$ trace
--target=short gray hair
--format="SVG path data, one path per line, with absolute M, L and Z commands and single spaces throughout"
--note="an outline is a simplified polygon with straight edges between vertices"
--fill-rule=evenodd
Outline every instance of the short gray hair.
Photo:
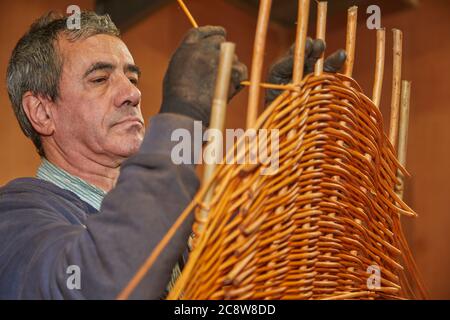
M 58 36 L 62 35 L 68 40 L 73 42 L 79 39 L 84 39 L 97 34 L 107 34 L 119 37 L 120 32 L 108 15 L 98 15 L 94 12 L 80 12 L 80 29 L 67 29 L 67 18 L 61 14 L 51 12 L 41 17 L 33 23 L 25 35 L 19 40 L 14 49 L 8 64 L 6 81 L 9 97 L 16 117 L 25 135 L 33 141 L 39 155 L 44 156 L 40 135 L 35 131 L 24 111 L 22 103 L 22 97 L 28 90 L 34 94 L 43 96 L 55 101 L 59 95 L 59 84 L 63 64 L 63 60 L 58 51 L 56 44 Z

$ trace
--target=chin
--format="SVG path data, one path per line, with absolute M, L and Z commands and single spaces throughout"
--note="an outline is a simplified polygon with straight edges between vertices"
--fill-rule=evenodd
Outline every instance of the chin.
M 138 152 L 143 140 L 143 135 L 133 135 L 135 136 L 121 137 L 118 139 L 114 140 L 114 145 L 111 145 L 109 149 L 111 153 L 123 158 L 127 158 L 132 156 Z
M 121 147 L 122 150 L 123 148 L 123 156 L 125 157 L 129 157 L 137 153 L 138 152 L 143 140 L 143 136 L 139 138 L 131 139 L 131 140 L 125 143 Z
M 127 158 L 137 153 L 138 152 L 143 140 L 145 132 L 145 128 L 142 126 L 126 124 L 116 128 L 107 138 L 105 148 L 109 154 L 123 158 Z

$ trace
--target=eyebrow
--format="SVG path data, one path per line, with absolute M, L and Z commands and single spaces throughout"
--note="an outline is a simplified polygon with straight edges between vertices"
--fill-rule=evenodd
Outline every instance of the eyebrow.
M 131 64 L 126 64 L 124 68 L 124 71 L 125 73 L 128 72 L 136 73 L 139 78 L 141 76 L 141 72 L 140 68 L 137 65 Z
M 111 71 L 115 69 L 117 67 L 116 66 L 110 63 L 106 62 L 97 62 L 93 64 L 92 64 L 85 73 L 84 72 L 83 78 L 85 78 L 90 74 L 98 70 L 107 70 Z M 131 64 L 126 64 L 124 67 L 124 73 L 129 72 L 136 73 L 139 78 L 141 74 L 140 68 L 137 65 Z

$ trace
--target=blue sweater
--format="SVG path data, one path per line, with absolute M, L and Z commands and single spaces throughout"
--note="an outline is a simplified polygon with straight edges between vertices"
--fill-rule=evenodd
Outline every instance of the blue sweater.
M 139 153 L 123 162 L 117 185 L 105 197 L 99 212 L 68 190 L 64 190 L 49 182 L 33 178 L 23 178 L 17 179 L 0 188 L 0 299 L 114 299 L 127 283 L 191 200 L 198 187 L 198 181 L 193 165 L 173 165 L 170 155 L 174 142 L 169 141 L 172 131 L 178 128 L 186 129 L 193 134 L 194 121 L 190 118 L 173 114 L 161 114 L 152 118 Z M 185 222 L 130 298 L 135 299 L 158 299 L 163 296 L 173 268 L 186 246 L 193 218 L 192 216 Z M 70 266 L 76 266 L 79 270 L 81 289 L 68 285 L 73 274 Z

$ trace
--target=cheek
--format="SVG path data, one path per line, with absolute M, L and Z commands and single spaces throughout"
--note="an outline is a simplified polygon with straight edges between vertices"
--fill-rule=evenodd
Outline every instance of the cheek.
M 61 109 L 56 120 L 57 131 L 65 136 L 70 140 L 74 139 L 76 137 L 82 140 L 90 140 L 98 138 L 100 136 L 105 134 L 105 130 L 103 126 L 103 115 L 96 110 L 91 105 L 87 105 L 80 101 L 80 103 L 76 105 L 67 105 L 61 108 Z

